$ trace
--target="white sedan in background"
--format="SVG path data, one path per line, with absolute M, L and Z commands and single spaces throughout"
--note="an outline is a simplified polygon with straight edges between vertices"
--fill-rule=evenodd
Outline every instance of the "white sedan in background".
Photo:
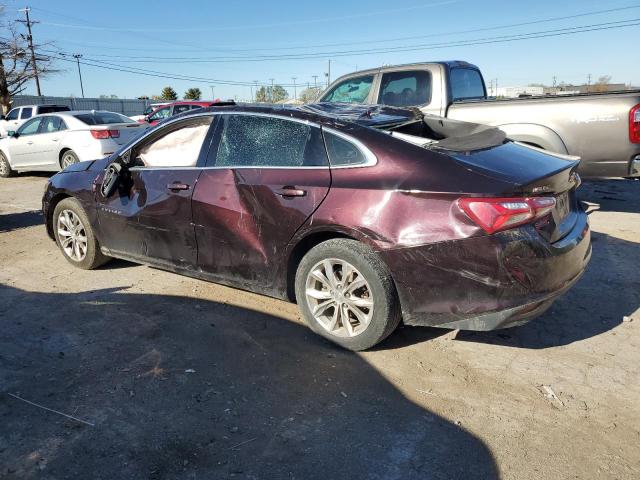
M 109 155 L 148 128 L 148 125 L 138 123 L 125 116 L 113 112 L 103 111 L 70 111 L 35 116 L 24 123 L 14 132 L 8 132 L 10 136 L 0 140 L 0 177 L 8 177 L 15 172 L 26 171 L 57 171 L 80 161 L 99 159 Z

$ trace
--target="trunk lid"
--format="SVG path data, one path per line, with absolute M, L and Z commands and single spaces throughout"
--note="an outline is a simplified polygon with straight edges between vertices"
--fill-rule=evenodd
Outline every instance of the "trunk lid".
M 576 172 L 580 158 L 551 153 L 532 147 L 512 142 L 508 142 L 492 149 L 461 153 L 449 152 L 449 155 L 462 164 L 486 176 L 501 180 L 510 186 L 503 191 L 495 194 L 503 196 L 534 196 L 555 197 L 556 204 L 551 214 L 535 222 L 535 227 L 542 236 L 550 242 L 555 242 L 570 232 L 577 220 L 580 209 L 575 192 L 580 183 L 580 179 Z
M 124 145 L 146 130 L 147 126 L 146 124 L 134 123 L 113 123 L 115 124 L 96 125 L 91 127 L 90 130 L 117 130 L 120 135 L 110 138 L 119 145 Z

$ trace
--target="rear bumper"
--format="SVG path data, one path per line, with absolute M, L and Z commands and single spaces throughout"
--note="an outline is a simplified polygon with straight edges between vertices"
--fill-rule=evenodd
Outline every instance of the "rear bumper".
M 573 228 L 564 238 L 552 244 L 545 241 L 531 224 L 493 235 L 385 251 L 380 253 L 393 272 L 402 307 L 404 324 L 475 330 L 490 330 L 520 325 L 544 312 L 556 298 L 567 290 L 581 277 L 591 256 L 590 232 L 586 214 L 580 212 Z

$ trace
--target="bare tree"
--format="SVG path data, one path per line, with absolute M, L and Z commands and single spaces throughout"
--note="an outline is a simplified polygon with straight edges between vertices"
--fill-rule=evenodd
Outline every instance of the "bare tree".
M 18 32 L 12 23 L 4 22 L 1 27 L 3 33 L 0 37 L 0 104 L 2 108 L 2 113 L 6 114 L 11 105 L 11 97 L 24 91 L 29 81 L 35 78 L 36 71 L 33 67 L 31 56 L 28 52 L 26 37 Z M 40 78 L 56 72 L 52 67 L 52 57 L 36 53 L 37 73 Z M 43 45 L 34 45 L 36 52 Z M 3 12 L 0 6 L 0 16 Z
M 604 75 L 599 77 L 594 87 L 596 92 L 605 92 L 609 90 L 608 86 L 611 81 L 612 76 L 608 75 Z

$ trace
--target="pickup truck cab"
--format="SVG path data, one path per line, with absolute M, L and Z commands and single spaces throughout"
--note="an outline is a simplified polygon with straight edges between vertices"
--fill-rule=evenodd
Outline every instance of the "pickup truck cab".
M 15 131 L 27 120 L 36 115 L 65 111 L 70 111 L 69 107 L 65 105 L 42 104 L 40 105 L 26 105 L 12 108 L 7 114 L 6 116 L 2 115 L 0 117 L 0 137 L 6 137 L 8 131 Z
M 617 177 L 640 176 L 640 90 L 608 93 L 595 93 L 507 99 L 495 99 L 487 97 L 484 79 L 478 67 L 463 61 L 447 61 L 443 62 L 419 63 L 370 69 L 349 74 L 339 78 L 330 85 L 320 98 L 319 102 L 340 102 L 364 104 L 379 104 L 404 107 L 411 106 L 418 107 L 423 113 L 498 127 L 512 139 L 539 148 L 559 153 L 580 156 L 582 161 L 578 170 L 584 177 Z

